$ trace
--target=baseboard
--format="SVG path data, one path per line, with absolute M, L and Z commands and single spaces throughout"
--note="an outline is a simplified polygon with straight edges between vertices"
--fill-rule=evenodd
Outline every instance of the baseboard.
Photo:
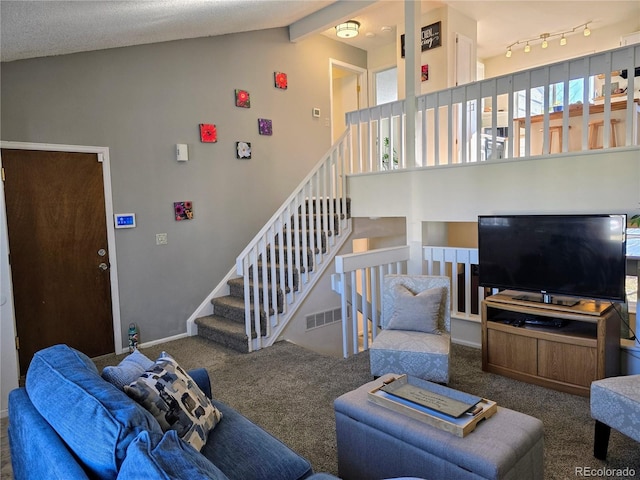
M 155 340 L 148 342 L 141 343 L 137 346 L 141 349 L 172 341 L 181 339 L 190 336 L 187 332 L 173 336 Z

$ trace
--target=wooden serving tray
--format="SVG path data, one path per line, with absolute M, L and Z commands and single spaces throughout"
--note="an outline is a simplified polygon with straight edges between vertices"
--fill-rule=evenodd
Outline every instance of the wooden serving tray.
M 481 398 L 477 405 L 482 410 L 475 415 L 464 414 L 457 418 L 444 414 L 432 409 L 395 396 L 383 391 L 382 388 L 391 381 L 399 386 L 409 383 L 420 388 L 440 394 L 449 394 L 451 398 L 463 402 L 477 397 L 436 384 L 404 375 L 397 376 L 386 376 L 380 379 L 380 386 L 369 392 L 368 397 L 369 401 L 422 422 L 460 437 L 464 437 L 475 429 L 479 422 L 492 416 L 497 410 L 496 402 Z

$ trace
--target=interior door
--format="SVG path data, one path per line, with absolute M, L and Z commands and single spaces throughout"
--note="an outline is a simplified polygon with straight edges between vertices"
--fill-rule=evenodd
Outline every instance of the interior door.
M 2 149 L 10 260 L 21 376 L 25 373 L 35 351 L 59 343 L 64 343 L 92 357 L 114 352 L 114 343 L 104 190 L 102 167 L 97 154 Z

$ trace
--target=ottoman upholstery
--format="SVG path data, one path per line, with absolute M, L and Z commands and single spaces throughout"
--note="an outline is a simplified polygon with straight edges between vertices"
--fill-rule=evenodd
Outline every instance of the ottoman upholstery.
M 368 392 L 380 385 L 380 381 L 374 381 L 341 396 L 334 401 L 338 455 L 338 474 L 344 480 L 371 480 L 391 477 L 410 476 L 429 478 L 464 479 L 543 479 L 543 426 L 539 419 L 501 407 L 492 417 L 480 423 L 473 432 L 462 438 L 368 401 Z
M 594 455 L 600 459 L 606 459 L 610 427 L 640 442 L 640 375 L 630 375 L 605 378 L 592 382 L 590 390 L 590 401 L 591 415 L 596 421 L 594 444 Z

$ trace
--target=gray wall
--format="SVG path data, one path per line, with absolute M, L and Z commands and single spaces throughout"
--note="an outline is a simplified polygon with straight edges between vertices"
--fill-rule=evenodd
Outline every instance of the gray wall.
M 330 128 L 325 125 L 325 118 L 330 118 L 329 57 L 366 68 L 366 52 L 318 35 L 295 44 L 288 42 L 288 32 L 285 28 L 4 63 L 1 70 L 1 140 L 10 141 L 105 146 L 110 148 L 114 212 L 136 212 L 138 228 L 116 231 L 116 239 L 123 346 L 129 322 L 139 323 L 142 343 L 186 332 L 186 319 L 229 270 L 242 249 L 330 146 Z M 193 200 L 195 220 L 176 222 L 173 217 L 173 201 Z M 218 130 L 218 143 L 200 143 L 198 123 L 215 123 Z M 251 109 L 236 108 L 233 101 L 236 87 L 250 91 Z M 235 141 L 252 142 L 252 160 L 235 159 Z M 258 136 L 257 118 L 273 119 L 273 136 Z M 174 150 L 176 142 L 189 144 L 189 162 L 177 163 Z M 276 70 L 288 73 L 289 89 L 274 89 L 273 74 Z M 168 233 L 168 245 L 155 246 L 155 233 Z M 312 107 L 321 108 L 321 118 L 311 117 Z

